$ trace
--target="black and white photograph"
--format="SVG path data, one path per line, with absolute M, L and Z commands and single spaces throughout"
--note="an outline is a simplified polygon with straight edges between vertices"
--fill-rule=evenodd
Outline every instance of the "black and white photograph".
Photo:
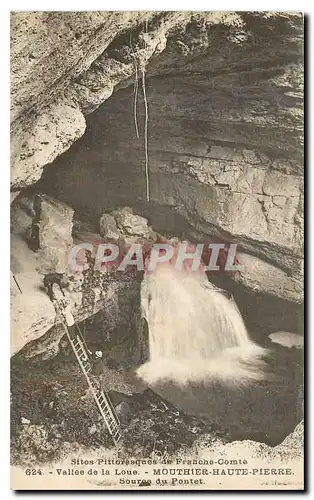
M 304 13 L 296 11 L 52 11 L 11 11 L 10 16 L 11 143 L 10 268 L 11 349 L 10 356 L 10 454 L 12 490 L 230 491 L 249 490 L 304 490 L 303 417 L 304 413 Z

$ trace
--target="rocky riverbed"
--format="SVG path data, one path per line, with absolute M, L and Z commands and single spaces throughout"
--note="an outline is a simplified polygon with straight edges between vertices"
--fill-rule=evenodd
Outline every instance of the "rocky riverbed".
M 232 390 L 222 385 L 192 385 L 182 388 L 165 383 L 150 389 L 137 378 L 133 369 L 126 370 L 118 361 L 115 369 L 104 366 L 100 379 L 110 396 L 122 423 L 123 435 L 122 452 L 131 456 L 149 457 L 154 453 L 162 456 L 172 455 L 176 452 L 190 449 L 200 439 L 208 440 L 208 444 L 250 440 L 274 446 L 279 445 L 303 417 L 302 352 L 298 349 L 289 349 L 272 344 L 267 380 L 250 387 Z M 25 361 L 17 356 L 12 361 L 11 395 L 12 401 L 12 459 L 15 464 L 22 465 L 52 462 L 74 453 L 76 449 L 97 450 L 113 448 L 113 443 L 71 351 L 67 347 L 53 360 L 42 362 L 29 362 L 25 372 Z

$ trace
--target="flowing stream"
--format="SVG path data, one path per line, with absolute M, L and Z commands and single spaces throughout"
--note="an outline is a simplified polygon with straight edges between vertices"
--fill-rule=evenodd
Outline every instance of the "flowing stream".
M 165 380 L 171 381 L 179 385 L 184 385 L 190 382 L 226 381 L 230 385 L 245 385 L 254 380 L 264 379 L 264 364 L 263 357 L 267 351 L 251 341 L 240 313 L 233 298 L 227 297 L 225 293 L 210 283 L 204 271 L 192 272 L 186 268 L 178 271 L 171 262 L 161 265 L 152 273 L 146 272 L 142 285 L 141 296 L 143 314 L 147 321 L 149 329 L 149 346 L 150 360 L 138 369 L 137 375 L 150 384 Z

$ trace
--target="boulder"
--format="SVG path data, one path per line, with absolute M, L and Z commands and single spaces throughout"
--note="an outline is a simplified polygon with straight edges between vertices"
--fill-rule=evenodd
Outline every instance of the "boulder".
M 11 287 L 11 355 L 15 354 L 27 343 L 42 336 L 48 330 L 54 325 L 56 313 L 52 303 L 42 287 L 42 278 L 35 270 L 32 272 L 25 272 L 15 275 L 18 283 L 22 291 L 22 294 L 17 287 L 12 274 Z
M 117 226 L 114 216 L 110 214 L 106 213 L 104 213 L 101 217 L 99 222 L 100 230 L 100 235 L 105 239 L 116 241 L 117 241 L 121 238 L 121 234 L 118 229 Z
M 113 212 L 112 214 L 114 217 L 118 228 L 126 241 L 129 242 L 135 241 L 136 239 L 151 240 L 151 241 L 156 238 L 156 234 L 148 225 L 148 221 L 143 217 L 133 213 L 133 210 L 129 207 L 125 207 L 121 209 Z
M 36 215 L 33 221 L 31 231 L 31 246 L 39 251 L 41 261 L 45 263 L 43 271 L 47 273 L 63 273 L 67 271 L 70 251 L 73 245 L 72 232 L 74 210 L 67 205 L 46 195 L 36 195 L 34 203 Z
M 132 207 L 124 207 L 109 213 L 104 213 L 101 217 L 99 223 L 101 236 L 106 239 L 116 241 L 122 240 L 125 242 L 130 244 L 136 241 L 140 240 L 147 241 L 145 240 L 154 241 L 156 238 L 156 234 L 148 225 L 147 219 L 139 215 L 133 213 Z
M 117 414 L 122 425 L 128 425 L 131 419 L 132 414 L 131 409 L 129 404 L 124 401 L 121 401 L 115 408 Z

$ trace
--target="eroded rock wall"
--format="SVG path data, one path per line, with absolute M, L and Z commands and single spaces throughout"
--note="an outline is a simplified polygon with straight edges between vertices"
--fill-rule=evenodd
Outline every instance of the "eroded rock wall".
M 148 105 L 148 147 L 150 202 L 146 202 L 145 151 L 143 74 L 138 73 L 138 91 L 136 100 L 133 77 L 123 82 L 127 88 L 119 90 L 87 119 L 87 129 L 84 137 L 46 169 L 41 188 L 50 190 L 56 196 L 69 202 L 80 213 L 95 218 L 118 205 L 129 205 L 148 218 L 154 228 L 165 231 L 185 232 L 187 237 L 198 239 L 214 236 L 239 243 L 245 270 L 237 279 L 245 286 L 258 292 L 265 292 L 296 303 L 302 302 L 303 243 L 302 88 L 302 17 L 286 15 L 241 14 L 233 23 L 211 22 L 205 18 L 192 20 L 178 32 L 169 35 L 164 50 L 146 63 L 145 86 Z M 106 50 L 107 59 L 120 59 L 121 65 L 128 66 L 130 43 L 124 36 Z M 139 139 L 136 135 L 135 118 L 139 128 Z
M 132 57 L 131 62 L 127 67 L 115 59 L 108 59 L 105 50 L 119 35 L 139 28 L 143 31 L 149 22 L 154 35 L 148 37 L 142 46 L 144 59 L 149 59 L 159 44 L 157 52 L 163 50 L 165 33 L 175 26 L 188 22 L 191 14 L 148 12 L 12 12 L 11 17 L 11 103 L 12 115 L 11 142 L 12 188 L 16 191 L 37 181 L 40 177 L 44 166 L 52 161 L 84 133 L 85 129 L 85 120 L 84 115 L 94 110 L 111 95 L 116 85 L 133 74 L 135 70 Z
M 98 233 L 100 216 L 121 206 L 131 206 L 135 214 L 146 217 L 153 229 L 164 234 L 205 242 L 212 237 L 237 242 L 244 271 L 236 276 L 237 284 L 257 299 L 271 296 L 285 306 L 281 311 L 299 306 L 303 299 L 303 164 L 303 20 L 301 14 L 273 13 L 195 13 L 42 12 L 12 14 L 12 187 L 14 196 L 22 188 L 22 194 L 13 203 L 19 205 L 27 186 L 31 186 L 31 192 L 46 192 L 75 210 L 75 218 L 92 221 Z M 29 262 L 22 274 L 36 268 L 38 259 L 21 240 L 14 210 L 12 219 L 14 255 L 19 269 L 21 257 Z M 145 168 L 145 108 L 143 83 L 145 87 L 148 109 L 148 163 L 150 199 L 147 203 Z M 52 310 L 47 324 L 41 316 L 37 320 L 48 329 L 55 318 Z M 25 223 L 33 209 L 28 207 L 20 215 Z M 23 309 L 28 298 L 17 295 Z M 20 294 L 13 282 L 13 294 Z M 137 138 L 135 120 L 140 131 Z

